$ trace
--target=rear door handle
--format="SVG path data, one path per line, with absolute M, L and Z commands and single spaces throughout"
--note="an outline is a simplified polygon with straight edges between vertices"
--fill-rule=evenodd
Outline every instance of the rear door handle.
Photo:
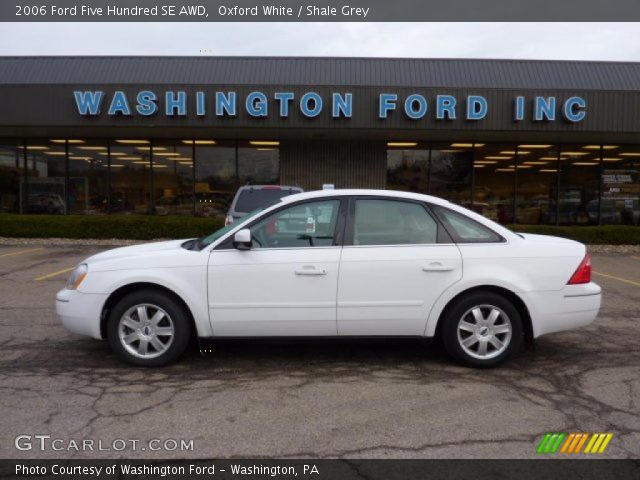
M 315 266 L 308 265 L 310 266 L 304 266 L 300 268 L 295 269 L 294 271 L 296 275 L 315 276 L 319 276 L 326 275 L 327 271 L 324 269 L 318 269 L 317 270 Z
M 453 271 L 454 267 L 450 265 L 443 265 L 442 263 L 438 262 L 433 262 L 422 267 L 422 270 L 426 272 L 440 272 Z

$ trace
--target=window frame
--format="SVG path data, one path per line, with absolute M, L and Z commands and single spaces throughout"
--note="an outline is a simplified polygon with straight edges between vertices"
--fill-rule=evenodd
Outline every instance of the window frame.
M 445 245 L 451 245 L 455 244 L 453 240 L 436 215 L 432 212 L 427 203 L 417 200 L 405 198 L 400 198 L 381 195 L 382 196 L 369 196 L 364 195 L 360 196 L 349 196 L 348 215 L 346 225 L 343 245 L 352 247 L 363 248 L 392 247 L 426 246 Z M 421 206 L 437 225 L 436 243 L 418 244 L 413 243 L 399 244 L 361 245 L 354 245 L 355 221 L 355 214 L 356 202 L 359 200 L 377 200 L 408 203 Z
M 260 251 L 281 250 L 291 250 L 329 248 L 342 247 L 344 243 L 348 201 L 344 196 L 330 196 L 328 197 L 317 197 L 284 204 L 279 207 L 259 215 L 249 223 L 238 230 L 233 230 L 212 249 L 212 251 L 223 250 L 237 250 L 233 245 L 233 239 L 237 231 L 251 228 L 268 217 L 290 208 L 313 203 L 332 201 L 338 201 L 338 215 L 334 232 L 334 239 L 332 245 L 318 246 L 280 247 L 259 247 L 255 249 Z
M 487 226 L 462 213 L 456 211 L 441 205 L 430 204 L 430 208 L 453 240 L 455 244 L 474 245 L 499 244 L 506 244 L 507 240 L 501 235 L 494 230 Z M 459 236 L 454 227 L 450 223 L 446 217 L 439 212 L 439 210 L 444 210 L 463 217 L 471 222 L 478 225 L 482 228 L 487 230 L 497 237 L 500 240 L 494 241 L 495 240 L 485 241 L 480 240 L 474 241 L 470 241 Z

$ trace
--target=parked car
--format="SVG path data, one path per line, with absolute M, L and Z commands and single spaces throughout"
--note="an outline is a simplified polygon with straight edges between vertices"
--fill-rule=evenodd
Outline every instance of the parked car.
M 57 313 L 68 330 L 108 341 L 120 358 L 136 366 L 160 366 L 174 361 L 183 353 L 192 336 L 211 338 L 304 336 L 309 337 L 353 336 L 441 338 L 451 357 L 466 365 L 483 368 L 499 364 L 517 351 L 524 339 L 587 325 L 598 315 L 602 289 L 591 281 L 591 261 L 583 244 L 557 237 L 515 233 L 471 211 L 438 198 L 413 193 L 369 190 L 329 190 L 288 196 L 264 210 L 254 212 L 203 238 L 152 243 L 114 249 L 89 257 L 78 266 L 56 298 Z
M 292 195 L 303 192 L 302 188 L 289 186 L 269 185 L 249 185 L 240 187 L 236 193 L 225 219 L 225 225 L 228 225 L 257 209 L 263 209 L 279 202 L 282 197 Z
M 39 193 L 37 194 L 30 194 L 28 197 L 28 202 L 27 209 L 29 213 L 52 214 L 65 214 L 65 203 L 61 195 L 49 193 Z

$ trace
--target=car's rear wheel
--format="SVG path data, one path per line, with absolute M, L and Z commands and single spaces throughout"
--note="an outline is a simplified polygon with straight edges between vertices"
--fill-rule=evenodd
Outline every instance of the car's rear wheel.
M 494 366 L 504 361 L 521 347 L 523 333 L 522 320 L 518 311 L 508 299 L 496 293 L 478 291 L 463 297 L 446 312 L 442 329 L 442 339 L 446 350 L 452 357 L 460 363 L 468 366 L 481 368 Z
M 183 306 L 172 298 L 160 292 L 152 290 L 140 290 L 129 294 L 123 297 L 110 312 L 107 329 L 108 340 L 115 353 L 123 360 L 131 365 L 154 367 L 166 365 L 174 361 L 183 354 L 188 344 L 191 334 L 191 325 L 188 315 Z

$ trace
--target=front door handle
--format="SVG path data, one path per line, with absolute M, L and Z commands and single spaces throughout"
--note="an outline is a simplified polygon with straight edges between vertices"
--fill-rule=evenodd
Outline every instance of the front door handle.
M 296 275 L 315 276 L 320 276 L 328 274 L 326 273 L 328 272 L 324 269 L 316 269 L 316 267 L 310 265 L 308 266 L 304 266 L 300 268 L 295 269 L 294 271 Z
M 453 271 L 454 267 L 450 265 L 443 265 L 442 263 L 438 262 L 432 262 L 422 267 L 422 270 L 426 272 L 440 272 Z

